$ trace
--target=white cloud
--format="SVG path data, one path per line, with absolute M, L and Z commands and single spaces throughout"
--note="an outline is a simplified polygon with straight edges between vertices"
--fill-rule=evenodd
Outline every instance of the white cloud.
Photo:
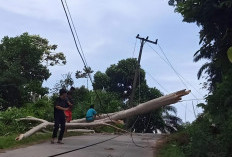
M 59 1 L 51 0 L 21 0 L 17 1 L 13 0 L 8 0 L 1 3 L 0 8 L 9 12 L 17 14 L 24 16 L 32 17 L 36 18 L 51 19 L 49 20 L 53 19 L 54 20 L 61 19 L 61 4 L 57 4 L 59 3 Z

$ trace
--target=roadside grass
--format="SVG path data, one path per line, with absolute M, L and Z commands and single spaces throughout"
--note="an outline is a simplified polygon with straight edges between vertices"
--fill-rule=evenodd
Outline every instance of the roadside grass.
M 47 134 L 36 134 L 24 139 L 20 141 L 16 141 L 15 139 L 17 136 L 17 134 L 13 134 L 6 136 L 4 136 L 0 137 L 0 149 L 16 148 L 20 146 L 24 146 L 33 144 L 43 142 L 47 140 L 51 137 L 51 134 L 49 133 L 45 133 Z
M 44 142 L 50 140 L 51 138 L 52 133 L 37 133 L 27 138 L 23 139 L 20 141 L 16 141 L 15 138 L 16 138 L 18 134 L 13 134 L 6 136 L 1 136 L 0 139 L 0 151 L 6 149 L 17 148 L 31 145 Z M 68 132 L 67 134 L 66 132 L 64 137 L 74 136 L 78 136 L 82 135 L 82 133 L 72 132 Z
M 186 156 L 183 151 L 183 147 L 189 143 L 189 139 L 188 135 L 183 132 L 179 132 L 174 134 L 168 135 L 162 138 L 155 147 L 156 149 L 155 157 L 184 157 Z
M 163 147 L 158 153 L 157 157 L 185 157 L 185 156 L 181 149 L 177 144 L 173 143 L 172 144 L 168 144 Z

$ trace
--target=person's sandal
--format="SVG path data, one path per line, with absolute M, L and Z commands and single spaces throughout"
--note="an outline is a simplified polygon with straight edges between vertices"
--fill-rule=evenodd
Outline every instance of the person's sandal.
M 56 142 L 59 144 L 65 144 L 61 141 Z

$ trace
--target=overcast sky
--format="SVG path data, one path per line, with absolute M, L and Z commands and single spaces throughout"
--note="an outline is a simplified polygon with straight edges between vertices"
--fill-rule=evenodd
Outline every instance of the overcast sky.
M 184 97 L 184 100 L 195 99 L 194 96 L 201 99 L 207 92 L 200 87 L 203 80 L 197 80 L 197 72 L 203 62 L 193 63 L 193 55 L 199 48 L 199 28 L 194 24 L 183 23 L 181 15 L 174 12 L 174 8 L 168 5 L 168 0 L 71 0 L 67 0 L 73 19 L 75 25 L 89 66 L 95 71 L 105 72 L 106 68 L 112 64 L 116 64 L 119 60 L 138 56 L 140 41 L 138 40 L 134 51 L 136 40 L 135 36 L 139 33 L 141 37 L 149 36 L 150 40 L 158 39 L 158 42 L 174 67 L 192 86 L 186 83 L 193 94 Z M 50 43 L 58 45 L 57 52 L 62 52 L 66 55 L 67 63 L 65 66 L 58 66 L 50 68 L 52 75 L 43 85 L 51 88 L 63 77 L 60 75 L 72 72 L 74 77 L 75 70 L 83 70 L 83 64 L 76 50 L 73 40 L 60 0 L 1 0 L 0 11 L 0 17 L 1 21 L 0 28 L 0 38 L 7 36 L 13 37 L 26 32 L 30 34 L 36 34 L 48 39 Z M 141 62 L 141 66 L 147 73 L 146 79 L 150 87 L 156 87 L 165 94 L 186 88 L 172 69 L 154 52 L 156 51 L 164 58 L 161 51 L 158 46 L 150 44 L 153 48 L 152 50 L 147 43 L 144 47 Z M 195 118 L 193 113 L 192 102 L 195 106 L 199 101 L 188 101 L 174 105 L 178 110 L 178 116 L 184 121 L 193 121 Z M 75 80 L 75 86 L 78 87 L 82 85 L 86 85 L 86 79 Z M 156 80 L 168 91 L 166 91 L 154 80 Z M 202 112 L 198 108 L 197 113 Z M 198 92 L 192 87 L 193 85 L 198 91 Z

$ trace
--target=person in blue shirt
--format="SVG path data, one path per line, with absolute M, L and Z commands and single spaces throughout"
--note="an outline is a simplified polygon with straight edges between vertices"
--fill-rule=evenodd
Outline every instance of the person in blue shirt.
M 86 114 L 86 121 L 89 122 L 93 122 L 96 117 L 97 112 L 95 111 L 94 106 L 95 105 L 91 105 L 89 109 Z

